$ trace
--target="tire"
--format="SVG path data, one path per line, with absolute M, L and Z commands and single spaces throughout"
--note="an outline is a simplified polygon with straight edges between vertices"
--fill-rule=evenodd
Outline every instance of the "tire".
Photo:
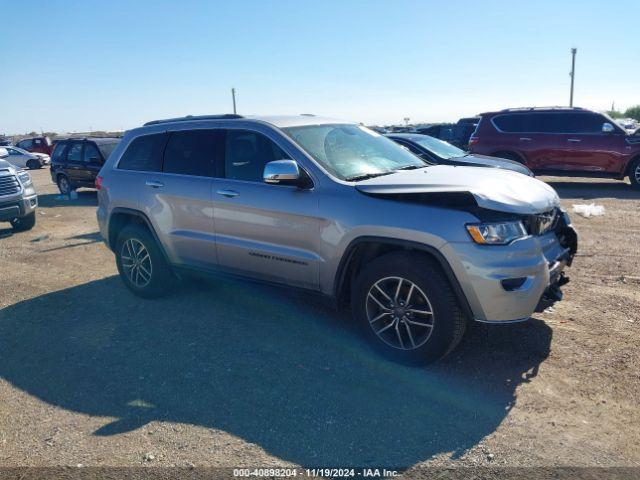
M 72 185 L 67 176 L 63 174 L 59 174 L 57 178 L 57 182 L 56 182 L 59 190 L 62 195 L 69 195 L 70 193 L 73 189 Z
M 632 160 L 629 166 L 628 175 L 632 186 L 636 189 L 640 189 L 640 156 Z
M 27 161 L 26 166 L 28 169 L 32 170 L 41 168 L 41 165 L 39 161 L 31 159 Z
M 176 282 L 176 278 L 156 241 L 147 228 L 137 225 L 129 225 L 124 228 L 118 236 L 115 249 L 116 263 L 121 278 L 127 287 L 136 295 L 143 298 L 158 298 L 164 296 L 171 291 Z
M 36 215 L 35 211 L 25 216 L 12 220 L 11 224 L 14 231 L 19 232 L 31 230 L 36 224 Z
M 425 365 L 436 361 L 452 351 L 460 341 L 466 328 L 467 320 L 449 283 L 436 263 L 425 255 L 394 252 L 375 259 L 363 269 L 354 282 L 351 302 L 354 318 L 371 344 L 384 355 L 404 364 L 413 365 Z M 393 293 L 402 279 L 397 302 Z M 377 287 L 386 292 L 387 297 L 380 293 Z M 404 296 L 405 305 L 399 305 Z M 430 328 L 423 326 L 431 324 Z M 425 314 L 429 310 L 431 315 Z

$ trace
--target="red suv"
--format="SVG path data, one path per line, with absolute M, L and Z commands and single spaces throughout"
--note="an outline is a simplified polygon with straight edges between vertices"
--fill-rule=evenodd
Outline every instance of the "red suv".
M 640 136 L 637 132 L 631 136 L 606 115 L 580 108 L 558 108 L 535 108 L 511 109 L 481 114 L 481 119 L 469 142 L 471 152 L 520 161 L 537 174 L 565 176 L 600 177 L 623 179 L 628 176 L 634 188 L 640 188 Z
M 40 137 L 36 137 L 24 139 L 20 141 L 16 144 L 16 147 L 21 148 L 30 152 L 35 153 L 41 153 L 51 155 L 53 148 L 52 143 L 49 137 L 44 136 Z

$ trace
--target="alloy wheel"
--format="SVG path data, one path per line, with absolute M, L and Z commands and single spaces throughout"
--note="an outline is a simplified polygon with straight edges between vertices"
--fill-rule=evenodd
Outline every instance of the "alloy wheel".
M 634 173 L 635 179 L 638 184 L 640 184 L 640 162 L 638 162 Z
M 376 335 L 389 346 L 403 350 L 414 350 L 425 344 L 432 334 L 434 323 L 433 309 L 427 296 L 416 284 L 407 279 L 400 277 L 385 277 L 374 283 L 368 292 L 366 302 L 366 313 L 370 326 Z
M 138 288 L 144 288 L 150 283 L 152 276 L 153 269 L 151 259 L 149 253 L 143 243 L 134 238 L 129 238 L 123 243 L 120 254 L 122 266 L 131 283 Z

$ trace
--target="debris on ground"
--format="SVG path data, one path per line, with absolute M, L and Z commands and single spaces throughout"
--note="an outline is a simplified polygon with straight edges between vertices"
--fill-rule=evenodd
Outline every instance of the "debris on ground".
M 604 215 L 605 211 L 605 207 L 601 205 L 596 205 L 593 203 L 589 204 L 573 204 L 573 212 L 577 213 L 577 214 L 587 218 Z

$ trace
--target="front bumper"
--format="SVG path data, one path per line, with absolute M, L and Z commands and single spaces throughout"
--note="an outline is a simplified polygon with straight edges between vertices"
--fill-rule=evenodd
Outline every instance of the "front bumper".
M 37 195 L 32 195 L 30 196 L 17 196 L 9 198 L 0 198 L 0 221 L 10 221 L 17 218 L 21 218 L 35 211 L 38 204 Z
M 564 275 L 564 268 L 570 265 L 577 250 L 577 235 L 566 218 L 566 223 L 559 224 L 556 230 L 540 236 L 530 236 L 506 246 L 484 246 L 469 242 L 448 243 L 441 249 L 449 261 L 469 304 L 475 320 L 490 323 L 502 323 L 523 321 L 529 318 L 534 311 L 538 311 L 561 299 L 560 286 L 569 281 Z

